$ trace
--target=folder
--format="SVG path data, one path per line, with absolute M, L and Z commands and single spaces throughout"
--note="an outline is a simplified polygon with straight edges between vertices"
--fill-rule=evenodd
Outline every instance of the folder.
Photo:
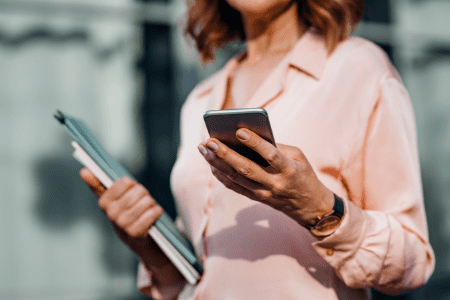
M 58 120 L 74 139 L 72 142 L 74 149 L 73 157 L 90 170 L 102 183 L 108 189 L 113 183 L 113 182 L 123 177 L 127 177 L 135 179 L 122 165 L 111 156 L 107 152 L 89 129 L 84 124 L 81 120 L 62 113 L 60 110 L 54 116 Z M 203 272 L 203 267 L 201 261 L 196 255 L 191 244 L 185 237 L 176 227 L 169 215 L 164 211 L 162 215 L 156 221 L 149 231 L 150 236 L 191 285 L 195 285 L 200 278 Z

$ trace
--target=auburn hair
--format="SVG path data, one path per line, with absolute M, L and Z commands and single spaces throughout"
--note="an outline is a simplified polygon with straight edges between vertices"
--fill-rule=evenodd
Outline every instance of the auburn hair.
M 225 0 L 188 0 L 188 9 L 186 33 L 193 38 L 203 61 L 206 62 L 214 59 L 214 50 L 220 48 L 229 42 L 237 40 L 245 41 L 245 34 L 240 13 L 229 5 Z M 299 18 L 308 26 L 314 26 L 325 39 L 329 54 L 331 54 L 339 42 L 343 41 L 356 26 L 363 17 L 364 9 L 364 0 L 293 0 L 297 2 Z

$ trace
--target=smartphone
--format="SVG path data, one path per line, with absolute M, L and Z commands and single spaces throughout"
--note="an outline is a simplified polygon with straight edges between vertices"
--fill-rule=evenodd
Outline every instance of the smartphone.
M 241 128 L 246 128 L 254 132 L 267 141 L 276 146 L 269 120 L 266 110 L 261 108 L 244 108 L 242 109 L 210 110 L 204 114 L 204 120 L 210 136 L 219 140 L 230 148 L 242 155 L 264 167 L 270 166 L 269 165 L 266 160 L 253 150 L 243 145 L 236 137 L 236 131 Z

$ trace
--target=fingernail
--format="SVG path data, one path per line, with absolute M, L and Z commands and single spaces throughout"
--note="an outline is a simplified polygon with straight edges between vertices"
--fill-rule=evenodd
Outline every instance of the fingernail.
M 237 135 L 240 139 L 244 140 L 248 140 L 249 138 L 249 136 L 247 132 L 243 130 L 239 130 L 237 133 Z
M 215 152 L 219 149 L 218 145 L 214 142 L 211 141 L 207 143 L 207 147 L 214 152 Z
M 203 156 L 206 156 L 207 152 L 207 150 L 203 145 L 199 145 L 198 148 L 200 152 Z

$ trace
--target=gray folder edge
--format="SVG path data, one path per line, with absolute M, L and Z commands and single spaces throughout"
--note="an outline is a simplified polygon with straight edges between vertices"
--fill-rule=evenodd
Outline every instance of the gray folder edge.
M 123 177 L 128 177 L 136 180 L 124 167 L 107 152 L 93 134 L 84 124 L 81 120 L 65 114 L 58 110 L 54 116 L 63 126 L 75 140 L 85 151 L 110 178 L 115 181 Z M 176 227 L 170 216 L 164 211 L 160 218 L 157 219 L 154 225 L 167 240 L 187 261 L 198 273 L 200 277 L 203 272 L 203 267 L 199 258 L 197 257 L 191 244 L 185 237 Z

